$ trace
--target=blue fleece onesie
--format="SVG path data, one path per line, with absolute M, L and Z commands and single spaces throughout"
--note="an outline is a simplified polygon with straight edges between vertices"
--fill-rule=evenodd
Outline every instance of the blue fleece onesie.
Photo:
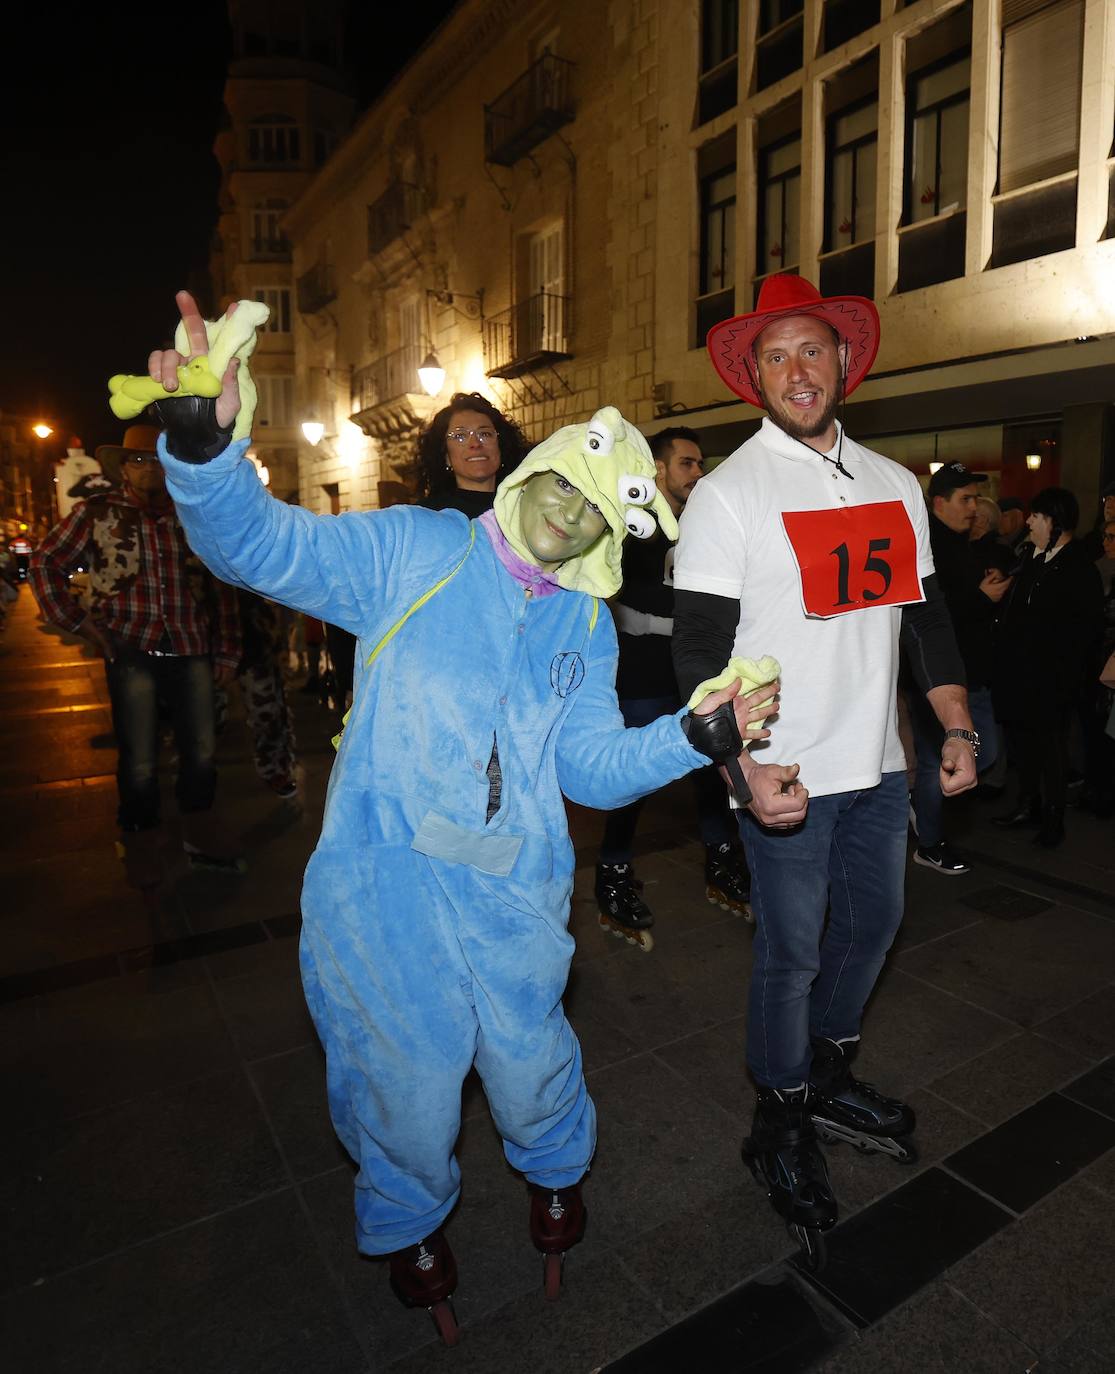
M 614 690 L 617 644 L 611 617 L 594 597 L 573 589 L 532 598 L 502 565 L 484 528 L 456 512 L 403 507 L 331 517 L 288 506 L 265 492 L 240 440 L 204 466 L 176 462 L 159 442 L 168 485 L 193 548 L 219 577 L 354 632 L 359 639 L 354 704 L 329 784 L 322 834 L 304 879 L 301 963 L 307 1001 L 326 1052 L 329 1101 L 336 1132 L 360 1167 L 356 1182 L 357 1245 L 365 1254 L 383 1254 L 417 1243 L 438 1227 L 457 1201 L 460 1174 L 452 1151 L 459 1131 L 462 1081 L 475 1063 L 511 1165 L 535 1183 L 559 1189 L 584 1175 L 595 1146 L 595 1110 L 585 1088 L 579 1046 L 561 1007 L 574 942 L 566 930 L 575 864 L 561 795 L 601 810 L 622 806 L 707 762 L 685 739 L 677 713 L 638 730 L 624 728 Z M 404 622 L 370 666 L 363 666 L 374 646 L 429 590 L 445 584 Z M 493 745 L 503 774 L 498 810 L 487 820 Z

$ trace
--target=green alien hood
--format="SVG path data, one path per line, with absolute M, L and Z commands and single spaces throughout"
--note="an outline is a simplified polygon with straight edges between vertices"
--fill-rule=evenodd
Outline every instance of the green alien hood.
M 656 530 L 650 510 L 669 539 L 677 539 L 677 524 L 668 504 L 655 484 L 656 469 L 645 438 L 614 406 L 601 408 L 587 423 L 565 426 L 540 443 L 497 488 L 494 509 L 499 526 L 517 554 L 528 562 L 536 562 L 522 538 L 518 506 L 524 485 L 536 474 L 549 471 L 559 473 L 600 510 L 608 527 L 587 550 L 559 566 L 557 577 L 560 586 L 604 598 L 612 597 L 621 587 L 622 542 L 626 534 L 649 539 Z

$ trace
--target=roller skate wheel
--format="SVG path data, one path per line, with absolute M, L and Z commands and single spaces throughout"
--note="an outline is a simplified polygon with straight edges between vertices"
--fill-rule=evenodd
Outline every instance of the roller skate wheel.
M 436 1327 L 440 1338 L 445 1346 L 454 1347 L 459 1343 L 460 1333 L 451 1303 L 446 1300 L 437 1303 L 428 1309 Z
M 798 1224 L 789 1224 L 787 1228 L 790 1235 L 801 1251 L 801 1260 L 808 1272 L 817 1273 L 824 1269 L 827 1259 L 827 1248 L 823 1234 L 819 1229 Z
M 546 1254 L 543 1259 L 544 1269 L 544 1292 L 547 1300 L 553 1301 L 558 1299 L 561 1293 L 564 1258 L 563 1252 L 555 1254 Z
M 723 910 L 740 916 L 746 923 L 754 923 L 754 916 L 750 905 L 746 903 L 742 904 L 732 902 L 726 899 L 724 895 L 714 888 L 708 887 L 706 891 L 706 896 L 709 903 L 719 907 Z
M 601 928 L 617 938 L 622 939 L 648 953 L 653 949 L 654 942 L 652 936 L 648 930 L 635 930 L 624 927 L 613 921 L 602 913 L 598 918 L 598 922 Z

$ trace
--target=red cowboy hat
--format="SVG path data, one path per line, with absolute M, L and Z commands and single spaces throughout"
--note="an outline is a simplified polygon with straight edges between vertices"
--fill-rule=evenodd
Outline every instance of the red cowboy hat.
M 865 377 L 875 359 L 880 339 L 880 324 L 877 309 L 871 300 L 857 296 L 822 297 L 814 285 L 797 274 L 783 273 L 770 276 L 762 282 L 756 311 L 718 323 L 708 332 L 707 345 L 715 370 L 730 390 L 757 408 L 764 409 L 765 405 L 756 387 L 757 365 L 754 350 L 758 334 L 776 319 L 801 314 L 815 315 L 824 320 L 848 346 L 844 395 L 849 396 Z

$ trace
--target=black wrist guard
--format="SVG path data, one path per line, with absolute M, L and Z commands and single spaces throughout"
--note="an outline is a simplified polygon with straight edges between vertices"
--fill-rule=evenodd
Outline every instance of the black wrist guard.
M 232 435 L 233 425 L 219 426 L 216 419 L 216 398 L 182 395 L 155 402 L 151 406 L 165 431 L 168 452 L 178 460 L 195 464 L 206 463 L 219 455 L 227 447 Z
M 710 758 L 714 763 L 725 766 L 731 781 L 732 788 L 741 807 L 746 806 L 753 798 L 739 766 L 738 757 L 743 749 L 743 740 L 737 724 L 732 703 L 727 701 L 709 714 L 695 714 L 692 710 L 680 720 L 690 746 Z
M 691 711 L 681 719 L 682 727 L 691 746 L 717 763 L 724 763 L 729 758 L 736 758 L 743 749 L 743 740 L 737 725 L 732 704 L 728 701 L 709 714 L 697 714 Z

